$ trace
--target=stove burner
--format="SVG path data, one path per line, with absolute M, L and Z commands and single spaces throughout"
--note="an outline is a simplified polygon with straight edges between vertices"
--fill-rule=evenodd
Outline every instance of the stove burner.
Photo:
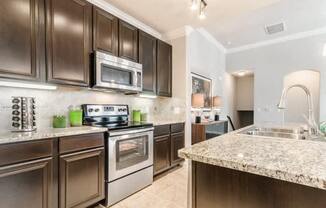
M 84 105 L 82 106 L 84 114 L 83 120 L 85 125 L 99 127 L 106 127 L 110 130 L 122 129 L 137 128 L 147 127 L 151 127 L 154 125 L 153 124 L 145 122 L 137 122 L 129 121 L 129 110 L 128 105 Z

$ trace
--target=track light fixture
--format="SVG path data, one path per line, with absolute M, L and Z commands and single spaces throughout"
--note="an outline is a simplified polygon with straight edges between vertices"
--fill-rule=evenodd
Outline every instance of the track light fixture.
M 200 4 L 199 19 L 205 19 L 206 17 L 206 13 L 205 12 L 207 5 L 207 3 L 203 0 L 201 0 Z
M 198 9 L 198 0 L 192 0 L 191 3 L 191 8 L 190 6 L 191 10 L 193 10 L 194 11 Z
M 195 10 L 199 9 L 199 19 L 204 19 L 206 18 L 206 14 L 205 11 L 207 6 L 207 2 L 204 0 L 191 0 L 191 5 L 190 9 L 194 11 L 197 11 Z

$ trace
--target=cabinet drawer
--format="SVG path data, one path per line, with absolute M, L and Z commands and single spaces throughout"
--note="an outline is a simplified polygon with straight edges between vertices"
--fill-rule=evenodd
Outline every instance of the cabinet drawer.
M 12 164 L 20 162 L 26 161 L 48 157 L 52 156 L 53 146 L 53 141 L 51 140 L 44 140 L 40 141 L 22 143 L 19 143 L 0 145 L 0 166 Z
M 104 133 L 98 133 L 96 134 L 89 134 L 74 136 L 64 137 L 60 138 L 59 143 L 59 153 L 61 154 L 66 153 L 83 150 L 93 148 L 104 146 Z
M 159 126 L 155 126 L 154 129 L 154 134 L 155 138 L 157 136 L 166 135 L 170 134 L 170 125 L 161 125 Z
M 184 132 L 184 123 L 178 123 L 176 124 L 172 124 L 171 127 L 171 133 L 175 133 Z

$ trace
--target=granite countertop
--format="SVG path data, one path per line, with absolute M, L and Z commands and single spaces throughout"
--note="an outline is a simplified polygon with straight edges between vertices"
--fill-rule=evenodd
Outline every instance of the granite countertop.
M 196 144 L 191 147 L 183 149 L 179 151 L 179 156 L 186 159 L 232 169 L 286 181 L 326 190 L 326 141 L 295 140 L 291 139 L 263 137 L 257 137 L 246 135 L 241 135 L 234 132 Z
M 153 120 L 155 121 L 149 121 L 149 123 L 153 123 L 154 126 L 166 125 L 170 124 L 185 123 L 185 121 L 183 120 L 163 120 L 157 121 Z
M 40 129 L 36 131 L 32 132 L 12 132 L 8 131 L 4 132 L 0 132 L 0 144 L 7 144 L 11 143 L 22 142 L 38 140 L 52 138 L 68 136 L 87 134 L 95 133 L 99 133 L 106 132 L 107 128 L 92 127 L 86 126 L 81 127 L 60 128 L 56 129 L 52 128 L 44 129 Z

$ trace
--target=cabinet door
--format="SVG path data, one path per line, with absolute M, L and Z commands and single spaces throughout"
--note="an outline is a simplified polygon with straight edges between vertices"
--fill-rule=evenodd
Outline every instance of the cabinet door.
M 185 136 L 183 132 L 182 133 L 172 134 L 171 137 L 171 165 L 175 165 L 183 161 L 183 159 L 178 157 L 178 150 L 184 148 L 185 144 Z
M 128 59 L 135 62 L 138 62 L 138 32 L 137 28 L 121 20 L 119 22 L 119 56 L 123 58 Z
M 94 44 L 94 50 L 101 50 L 112 54 L 118 56 L 118 18 L 106 12 L 99 8 L 95 7 L 93 7 L 93 18 Z
M 143 91 L 151 93 L 156 94 L 156 69 L 157 71 L 156 64 L 156 38 L 142 31 L 139 31 L 139 63 L 143 65 Z
M 91 38 L 91 32 L 92 6 L 85 0 L 47 0 L 47 59 L 48 81 L 54 83 L 84 86 L 88 86 L 89 82 L 90 60 Z
M 157 94 L 160 96 L 172 97 L 172 46 L 162 41 L 158 40 L 157 45 Z
M 60 204 L 60 208 L 72 208 L 86 207 L 96 203 L 103 199 L 104 199 L 104 148 L 99 148 L 91 150 L 84 151 L 71 154 L 65 155 L 60 156 L 60 164 L 59 166 L 60 174 L 59 178 L 60 182 Z
M 7 78 L 14 78 L 30 80 L 35 80 L 39 78 L 40 68 L 44 68 L 43 63 L 45 59 L 43 56 L 44 52 L 44 30 L 41 24 L 44 18 L 44 4 L 42 0 L 1 0 L 0 5 L 0 77 Z
M 162 136 L 154 138 L 154 175 L 164 171 L 168 169 L 170 166 L 170 136 L 168 135 L 164 136 Z
M 41 208 L 47 208 L 51 207 L 52 172 L 52 158 L 45 159 L 24 163 L 19 163 L 15 165 L 0 167 L 0 207 L 3 208 L 26 207 Z

